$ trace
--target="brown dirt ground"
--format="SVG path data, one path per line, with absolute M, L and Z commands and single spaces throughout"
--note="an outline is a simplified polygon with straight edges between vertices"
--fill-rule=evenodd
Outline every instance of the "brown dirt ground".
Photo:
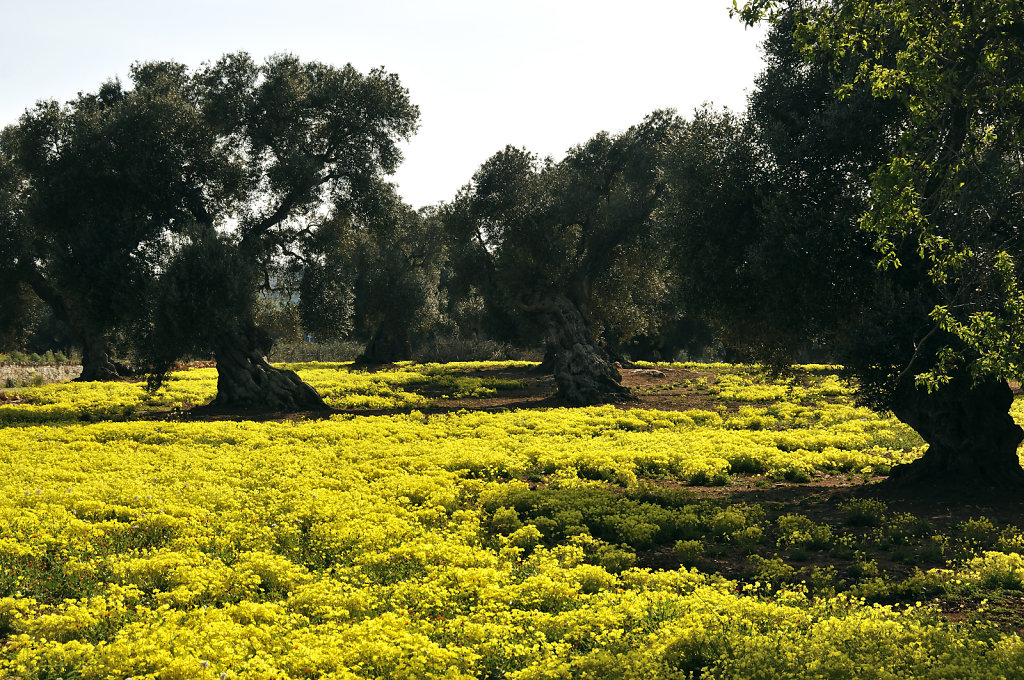
M 501 390 L 498 395 L 488 397 L 446 398 L 443 393 L 426 389 L 417 391 L 423 395 L 437 400 L 433 405 L 415 407 L 417 411 L 425 413 L 446 413 L 465 409 L 491 412 L 535 408 L 551 408 L 567 406 L 555 397 L 556 387 L 552 376 L 541 372 L 534 368 L 510 368 L 493 371 L 466 371 L 465 376 L 525 381 L 526 388 Z M 639 408 L 678 411 L 703 408 L 712 410 L 719 404 L 725 403 L 726 409 L 736 411 L 741 403 L 722 402 L 714 399 L 705 392 L 685 385 L 685 381 L 705 377 L 712 385 L 716 375 L 711 372 L 698 372 L 675 368 L 666 368 L 657 370 L 623 368 L 621 372 L 623 385 L 632 389 L 635 397 L 631 400 L 612 403 L 619 409 Z M 339 413 L 362 415 L 390 415 L 410 412 L 411 408 L 373 409 L 335 409 L 289 413 L 258 411 L 241 411 L 200 406 L 173 416 L 177 420 L 290 420 L 327 417 Z M 395 365 L 383 365 L 362 370 L 380 371 L 394 370 Z M 166 413 L 154 413 L 149 417 L 167 417 Z

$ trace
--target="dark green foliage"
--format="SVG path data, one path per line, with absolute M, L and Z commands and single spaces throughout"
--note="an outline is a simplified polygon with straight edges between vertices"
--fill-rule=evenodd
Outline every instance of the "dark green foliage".
M 400 199 L 393 185 L 377 181 L 372 192 L 357 203 L 339 204 L 334 216 L 301 241 L 301 278 L 298 307 L 304 328 L 320 340 L 354 336 L 368 343 L 362 359 L 372 364 L 410 359 L 412 338 L 422 338 L 430 333 L 438 322 L 442 307 L 439 280 L 443 251 L 442 233 L 431 213 L 414 211 Z
M 22 319 L 27 300 L 27 293 L 19 283 L 17 270 L 22 257 L 24 238 L 21 199 L 18 176 L 14 162 L 6 143 L 8 132 L 4 131 L 0 136 L 0 347 L 13 348 L 22 344 L 25 324 Z
M 22 350 L 31 354 L 44 354 L 48 351 L 71 355 L 75 341 L 68 326 L 56 317 L 51 309 L 26 286 L 13 281 L 6 289 L 0 289 L 0 351 L 10 352 Z
M 600 134 L 572 149 L 562 161 L 541 160 L 525 150 L 507 146 L 484 163 L 455 201 L 444 209 L 443 221 L 451 239 L 456 273 L 453 282 L 464 294 L 481 294 L 492 319 L 519 319 L 544 341 L 561 397 L 573 403 L 591 403 L 625 396 L 619 377 L 599 339 L 604 329 L 611 329 L 620 342 L 658 327 L 671 279 L 665 249 L 658 246 L 662 225 L 657 210 L 664 188 L 661 164 L 682 123 L 672 112 L 657 112 L 620 135 Z
M 900 152 L 899 138 L 915 114 L 897 99 L 880 98 L 870 82 L 854 77 L 862 63 L 853 51 L 835 53 L 830 59 L 812 59 L 804 42 L 811 18 L 827 16 L 826 4 L 793 3 L 777 8 L 765 46 L 767 69 L 758 80 L 746 119 L 701 111 L 679 140 L 669 172 L 672 189 L 668 210 L 678 226 L 674 240 L 686 312 L 706 320 L 725 344 L 745 356 L 782 370 L 802 354 L 823 348 L 855 378 L 862 402 L 890 410 L 917 430 L 930 446 L 922 461 L 895 471 L 894 483 L 943 480 L 1012 487 L 1024 482 L 1015 452 L 1024 434 L 1006 413 L 1012 399 L 1005 382 L 988 378 L 976 382 L 968 370 L 949 366 L 948 357 L 981 360 L 962 334 L 936 322 L 934 311 L 949 295 L 914 238 L 892 243 L 891 253 L 903 266 L 878 268 L 877 235 L 863 229 L 863 219 L 876 205 L 878 171 Z M 878 66 L 891 66 L 898 35 L 883 38 Z M 928 390 L 918 385 L 921 375 L 945 365 L 942 381 L 933 380 Z M 972 243 L 983 250 L 996 248 L 995 242 L 978 236 Z M 1004 247 L 1012 241 L 992 234 Z M 836 88 L 848 82 L 841 97 Z
M 672 113 L 654 113 L 641 124 L 618 136 L 603 133 L 576 147 L 560 162 L 541 161 L 525 150 L 509 147 L 494 155 L 475 173 L 472 187 L 452 206 L 456 214 L 449 221 L 460 241 L 473 243 L 484 274 L 491 270 L 506 296 L 520 302 L 554 291 L 571 295 L 578 304 L 590 307 L 598 301 L 594 286 L 639 278 L 639 272 L 658 275 L 657 267 L 644 262 L 659 261 L 654 249 L 655 225 L 652 214 L 661 193 L 660 164 L 672 136 L 682 124 Z M 630 292 L 627 285 L 618 290 L 620 301 Z
M 834 81 L 825 65 L 805 64 L 793 43 L 794 17 L 786 14 L 772 27 L 765 45 L 767 69 L 758 79 L 746 119 L 708 110 L 699 111 L 677 146 L 670 167 L 672 194 L 669 206 L 678 227 L 674 242 L 687 312 L 710 321 L 720 338 L 742 356 L 784 367 L 800 353 L 826 346 L 835 360 L 851 363 L 858 374 L 870 365 L 885 364 L 902 367 L 907 356 L 879 356 L 879 349 L 892 354 L 904 353 L 920 316 L 908 317 L 894 295 L 912 300 L 916 281 L 898 291 L 877 272 L 870 237 L 860 231 L 856 222 L 865 208 L 864 197 L 870 171 L 892 145 L 886 132 L 900 121 L 892 106 L 879 103 L 862 87 L 841 103 L 833 98 Z M 877 381 L 865 380 L 862 387 L 871 392 Z M 898 322 L 905 327 L 885 328 Z
M 147 358 L 158 382 L 160 373 L 177 356 L 215 353 L 228 349 L 232 332 L 245 347 L 246 362 L 255 361 L 264 343 L 252 325 L 253 296 L 260 267 L 269 268 L 342 207 L 349 211 L 379 190 L 379 174 L 394 171 L 400 159 L 397 141 L 413 133 L 418 113 L 395 76 L 377 69 L 364 76 L 350 66 L 339 68 L 278 54 L 259 66 L 244 54 L 234 54 L 194 71 L 169 61 L 134 65 L 129 89 L 113 80 L 65 105 L 43 101 L 4 132 L 0 168 L 0 198 L 4 233 L 12 235 L 0 253 L 0 269 L 26 283 L 71 327 L 84 351 L 88 377 L 106 377 L 113 372 L 108 350 L 115 332 L 127 333 L 137 353 Z M 253 392 L 264 382 L 242 380 Z M 91 363 L 104 367 L 92 375 Z
M 215 135 L 198 123 L 202 116 L 181 65 L 154 63 L 132 67 L 133 88 L 127 90 L 117 81 L 106 82 L 96 94 L 84 94 L 65 105 L 44 101 L 23 115 L 18 125 L 5 130 L 4 145 L 25 180 L 20 189 L 23 206 L 16 276 L 51 306 L 58 318 L 69 325 L 84 350 L 85 374 L 91 377 L 110 377 L 109 352 L 113 329 L 128 326 L 145 304 L 152 287 L 153 272 L 165 250 L 167 234 L 196 219 L 196 202 L 204 195 L 216 203 L 231 187 L 230 156 L 218 146 Z
M 149 385 L 155 390 L 172 363 L 180 358 L 208 358 L 225 336 L 242 333 L 252 325 L 251 313 L 255 291 L 252 286 L 252 264 L 245 261 L 227 239 L 208 234 L 198 233 L 177 251 L 162 273 L 159 287 L 153 301 L 151 316 L 152 330 L 141 356 L 153 375 Z
M 441 229 L 434 213 L 414 211 L 399 198 L 391 185 L 381 188 L 373 201 L 368 201 L 359 219 L 359 227 L 354 233 L 355 309 L 355 322 L 361 336 L 367 338 L 367 346 L 362 357 L 367 363 L 384 363 L 412 359 L 412 342 L 415 336 L 426 337 L 438 322 L 442 307 L 439 288 L 439 281 L 443 242 Z
M 711 503 L 687 503 L 688 495 L 673 494 L 670 489 L 658 494 L 654 488 L 631 490 L 623 495 L 599 487 L 523 490 L 510 491 L 504 498 L 490 500 L 485 509 L 492 513 L 488 528 L 494 533 L 508 533 L 526 522 L 538 526 L 548 544 L 583 533 L 613 544 L 621 544 L 642 550 L 674 545 L 677 540 L 709 539 L 720 542 L 729 542 L 733 534 L 759 524 L 764 518 L 763 510 L 757 506 L 735 505 L 723 509 Z
M 329 341 L 347 337 L 351 332 L 353 327 L 352 320 L 354 296 L 350 282 L 352 272 L 342 268 L 337 260 L 322 262 L 311 260 L 304 265 L 299 290 L 298 312 L 301 320 L 302 328 L 313 335 L 317 341 Z

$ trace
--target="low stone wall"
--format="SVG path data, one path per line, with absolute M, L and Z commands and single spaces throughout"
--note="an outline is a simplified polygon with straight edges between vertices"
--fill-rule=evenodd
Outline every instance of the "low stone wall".
M 82 371 L 82 366 L 75 364 L 51 364 L 0 364 L 0 388 L 7 386 L 19 386 L 31 384 L 40 376 L 44 384 L 71 380 L 78 377 Z

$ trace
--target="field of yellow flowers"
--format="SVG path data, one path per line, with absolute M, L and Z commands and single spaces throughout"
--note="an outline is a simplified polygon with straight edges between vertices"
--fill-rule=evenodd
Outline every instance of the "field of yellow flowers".
M 178 372 L 156 396 L 131 383 L 81 383 L 22 388 L 0 413 L 0 678 L 222 678 L 507 678 L 519 680 L 549 678 L 1024 678 L 1024 645 L 1010 627 L 975 616 L 951 620 L 933 600 L 994 598 L 1024 589 L 1024 538 L 1017 529 L 978 517 L 946 534 L 922 519 L 894 513 L 877 501 L 851 501 L 843 506 L 844 525 L 830 526 L 801 514 L 699 493 L 701 489 L 808 482 L 823 476 L 868 479 L 920 454 L 921 441 L 895 420 L 852 405 L 849 390 L 830 367 L 811 367 L 803 383 L 772 381 L 750 367 L 717 366 L 717 380 L 692 386 L 733 407 L 667 411 L 605 407 L 427 413 L 427 407 L 447 398 L 484 396 L 519 387 L 515 381 L 486 374 L 510 364 L 402 365 L 388 372 L 365 373 L 344 364 L 292 365 L 337 409 L 407 408 L 392 416 L 341 413 L 320 419 L 279 422 L 138 419 L 147 410 L 174 413 L 214 396 L 214 370 Z M 895 578 L 880 572 L 875 557 L 884 544 L 909 556 L 907 564 L 942 564 Z M 730 577 L 712 568 L 716 559 L 743 554 L 748 571 Z

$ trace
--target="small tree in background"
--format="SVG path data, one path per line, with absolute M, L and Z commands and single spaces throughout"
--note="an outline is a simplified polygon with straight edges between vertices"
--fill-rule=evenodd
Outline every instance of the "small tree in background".
M 443 244 L 442 233 L 435 218 L 429 211 L 417 212 L 402 201 L 391 187 L 389 191 L 378 192 L 376 200 L 367 205 L 360 217 L 361 228 L 356 232 L 355 264 L 355 322 L 358 332 L 369 340 L 359 360 L 373 365 L 412 359 L 413 337 L 423 338 L 432 331 L 438 320 L 441 307 L 439 280 Z
M 392 184 L 380 183 L 369 197 L 357 205 L 339 207 L 334 217 L 303 242 L 298 259 L 302 261 L 299 308 L 304 328 L 319 338 L 335 339 L 353 336 L 366 340 L 366 347 L 358 361 L 376 365 L 411 359 L 413 336 L 422 337 L 431 332 L 440 314 L 439 274 L 443 257 L 441 232 L 429 212 L 417 212 L 401 200 Z

